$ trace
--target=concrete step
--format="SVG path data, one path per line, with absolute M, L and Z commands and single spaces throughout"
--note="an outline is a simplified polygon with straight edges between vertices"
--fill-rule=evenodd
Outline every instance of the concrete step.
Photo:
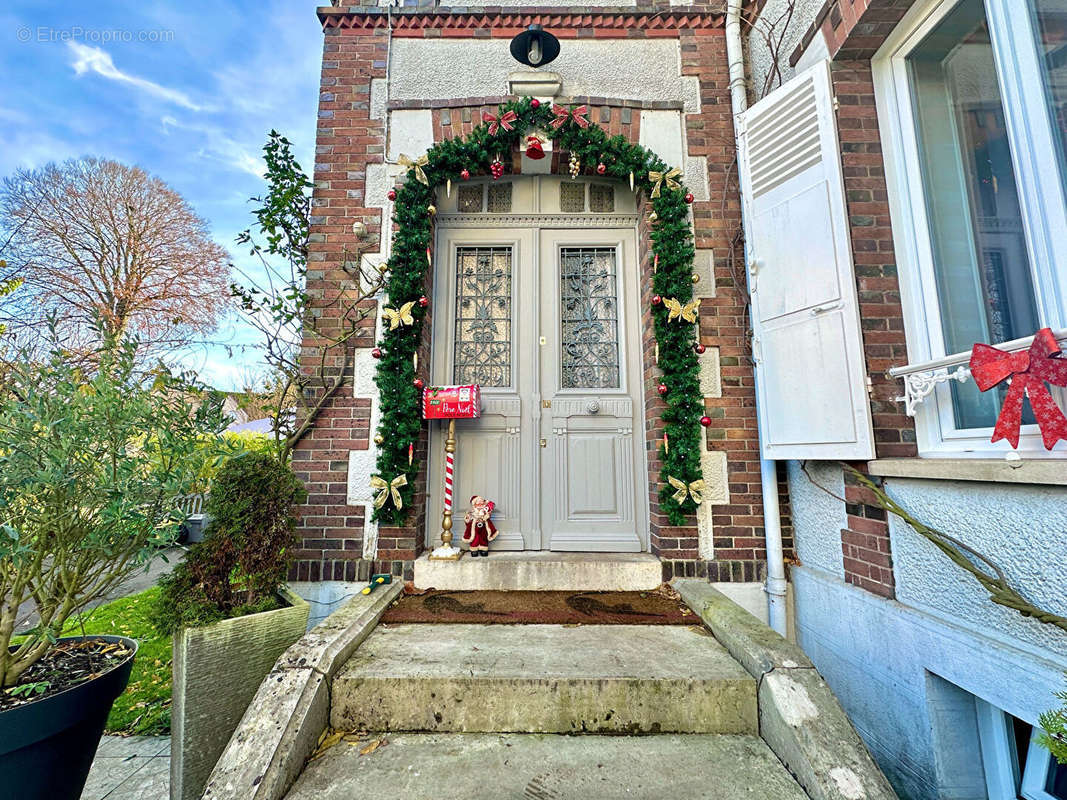
M 704 628 L 678 626 L 436 625 L 378 626 L 333 681 L 331 723 L 334 728 L 403 731 L 571 733 L 758 733 L 756 682 Z
M 662 583 L 662 564 L 656 557 L 646 553 L 570 553 L 539 551 L 507 552 L 492 551 L 488 558 L 473 558 L 467 553 L 458 561 L 431 561 L 426 554 L 414 564 L 414 583 L 418 588 L 448 590 L 639 591 L 655 588 Z
M 341 742 L 309 764 L 287 796 L 287 800 L 348 800 L 352 798 L 397 797 L 406 800 L 609 800 L 668 797 L 677 800 L 807 800 L 807 796 L 763 741 L 755 736 L 694 735 L 661 735 L 640 737 L 491 734 L 384 734 L 385 744 L 361 757 L 360 747 Z

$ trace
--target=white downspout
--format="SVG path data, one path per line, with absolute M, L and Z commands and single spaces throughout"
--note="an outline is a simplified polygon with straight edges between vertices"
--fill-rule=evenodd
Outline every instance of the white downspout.
M 768 570 L 765 590 L 768 596 L 768 618 L 770 627 L 783 636 L 787 633 L 786 582 L 782 540 L 777 477 L 774 460 L 760 458 L 760 469 Z M 741 25 L 742 0 L 729 0 L 726 8 L 725 33 L 729 73 L 729 85 L 734 123 L 735 138 L 740 160 L 741 115 L 748 107 Z M 756 410 L 759 436 L 764 436 L 763 409 L 759 401 L 758 372 L 756 376 Z M 751 274 L 749 270 L 748 236 L 745 240 L 745 272 L 751 289 Z M 742 226 L 747 229 L 744 197 L 742 197 Z

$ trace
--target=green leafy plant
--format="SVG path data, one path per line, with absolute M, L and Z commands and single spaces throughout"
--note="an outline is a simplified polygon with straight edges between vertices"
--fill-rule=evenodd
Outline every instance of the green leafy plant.
M 204 390 L 188 375 L 176 375 L 161 367 L 147 377 L 136 368 L 137 342 L 107 340 L 91 373 L 75 366 L 58 346 L 44 363 L 23 358 L 10 365 L 0 395 L 0 688 L 10 687 L 51 648 L 70 617 L 144 567 L 175 537 L 179 518 L 173 501 L 189 484 L 191 454 L 202 445 L 202 437 L 218 435 L 226 425 L 219 395 Z M 41 619 L 33 631 L 11 648 L 20 604 L 30 601 Z
M 262 406 L 269 413 L 278 459 L 287 463 L 296 445 L 310 431 L 321 412 L 349 376 L 354 349 L 352 340 L 362 329 L 361 323 L 373 309 L 365 302 L 379 292 L 383 284 L 382 271 L 364 266 L 362 259 L 364 245 L 342 252 L 342 266 L 351 279 L 343 282 L 327 314 L 312 313 L 312 299 L 305 288 L 310 255 L 311 191 L 313 184 L 294 157 L 289 139 L 272 130 L 264 149 L 266 194 L 251 200 L 259 205 L 252 211 L 255 223 L 236 238 L 260 263 L 267 280 L 246 274 L 247 285 L 231 283 L 231 291 L 249 324 L 261 334 L 262 357 L 270 369 L 270 396 Z M 302 341 L 314 343 L 302 351 Z
M 1060 691 L 1055 696 L 1065 704 L 1060 708 L 1047 711 L 1040 715 L 1039 722 L 1042 731 L 1037 741 L 1055 757 L 1060 764 L 1067 764 L 1067 691 Z
M 424 294 L 432 236 L 432 220 L 427 208 L 434 203 L 435 188 L 448 180 L 459 181 L 463 170 L 485 174 L 497 156 L 506 162 L 530 129 L 548 132 L 559 150 L 568 152 L 589 168 L 603 162 L 606 176 L 631 180 L 636 189 L 645 191 L 656 217 L 651 233 L 651 258 L 658 258 L 658 267 L 652 279 L 652 293 L 687 303 L 693 298 L 692 263 L 695 252 L 684 187 L 663 184 L 657 197 L 650 198 L 654 185 L 649 171 L 668 172 L 668 167 L 656 154 L 619 136 L 610 137 L 594 122 L 583 128 L 570 118 L 556 129 L 550 126 L 556 115 L 547 103 L 534 106 L 530 97 L 503 104 L 497 114 L 516 113 L 511 131 L 502 127 L 492 134 L 486 124 L 480 125 L 467 137 L 442 140 L 429 149 L 420 171 L 427 183 L 419 181 L 419 168 L 412 165 L 396 195 L 393 220 L 396 225 L 385 288 L 394 310 Z M 678 504 L 666 476 L 690 483 L 700 477 L 700 426 L 703 404 L 699 386 L 699 363 L 694 349 L 696 325 L 669 321 L 665 303 L 650 308 L 659 350 L 658 366 L 669 389 L 662 417 L 669 445 L 660 442 L 658 459 L 662 466 L 660 506 L 673 526 L 683 524 L 696 507 L 690 496 Z M 377 476 L 389 484 L 402 475 L 408 483 L 400 488 L 402 509 L 389 502 L 374 511 L 374 519 L 390 525 L 403 524 L 414 499 L 414 478 L 421 467 L 417 460 L 408 463 L 408 445 L 418 440 L 422 425 L 413 356 L 420 344 L 426 311 L 416 303 L 411 310 L 415 323 L 385 330 L 379 344 L 382 354 L 375 377 L 381 398 L 381 420 L 377 431 L 384 441 L 376 463 Z
M 8 695 L 15 696 L 28 697 L 44 693 L 50 687 L 51 683 L 47 681 L 36 681 L 38 682 L 27 683 L 10 687 L 5 690 Z
M 160 582 L 162 590 L 152 616 L 153 624 L 164 633 L 171 633 L 183 626 L 194 626 L 278 607 L 278 590 L 286 579 L 296 543 L 294 506 L 306 498 L 305 489 L 288 465 L 265 453 L 247 453 L 231 459 L 220 469 L 213 484 L 206 510 L 212 518 L 205 540 L 192 546 L 185 561 Z

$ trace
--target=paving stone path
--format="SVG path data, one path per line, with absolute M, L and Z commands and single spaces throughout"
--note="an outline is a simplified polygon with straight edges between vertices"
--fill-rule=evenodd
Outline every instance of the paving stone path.
M 170 736 L 136 736 L 132 737 L 103 736 L 80 800 L 163 800 L 169 796 L 170 758 Z

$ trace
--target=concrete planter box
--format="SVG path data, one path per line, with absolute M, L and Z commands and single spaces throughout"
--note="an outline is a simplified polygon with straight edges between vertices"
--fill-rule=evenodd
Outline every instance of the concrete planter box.
M 222 621 L 211 626 L 184 629 L 175 634 L 173 641 L 173 687 L 170 800 L 198 800 L 202 795 L 207 779 L 263 680 L 282 653 L 305 633 L 309 612 L 309 604 L 286 588 L 280 592 L 289 605 L 280 609 Z

